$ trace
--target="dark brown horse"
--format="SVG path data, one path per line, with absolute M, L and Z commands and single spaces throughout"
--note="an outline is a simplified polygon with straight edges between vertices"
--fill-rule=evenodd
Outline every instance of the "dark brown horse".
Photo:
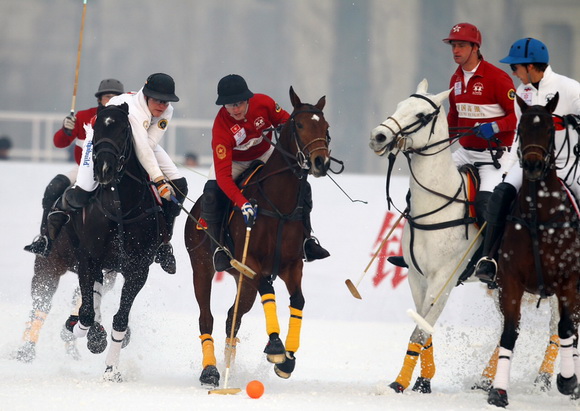
M 557 387 L 562 394 L 569 395 L 578 391 L 578 384 L 574 369 L 573 355 L 577 341 L 580 301 L 579 295 L 580 279 L 580 261 L 579 218 L 567 191 L 556 173 L 555 160 L 555 128 L 552 115 L 558 103 L 559 97 L 557 93 L 546 105 L 529 106 L 517 96 L 517 101 L 522 113 L 518 130 L 519 138 L 520 161 L 523 171 L 523 184 L 517 196 L 507 221 L 498 262 L 498 282 L 500 293 L 500 304 L 504 319 L 497 370 L 488 398 L 489 403 L 504 408 L 508 403 L 509 373 L 513 351 L 518 335 L 521 300 L 524 292 L 536 293 L 542 298 L 553 295 L 557 296 L 560 316 L 558 331 L 560 342 L 560 373 L 557 377 Z
M 245 262 L 243 256 L 246 234 L 246 226 L 239 210 L 233 213 L 228 229 L 235 244 L 235 256 L 258 274 L 252 279 L 244 279 L 239 290 L 239 306 L 234 325 L 234 306 L 229 310 L 226 325 L 226 346 L 235 349 L 236 335 L 240 327 L 242 316 L 250 310 L 259 291 L 266 318 L 266 329 L 269 339 L 265 352 L 269 361 L 276 364 L 275 371 L 281 378 L 288 378 L 294 369 L 295 361 L 294 353 L 298 350 L 304 301 L 301 285 L 303 265 L 303 254 L 304 228 L 302 220 L 302 199 L 307 186 L 308 173 L 316 177 L 325 176 L 330 166 L 328 126 L 322 110 L 325 104 L 325 96 L 314 105 L 303 103 L 290 87 L 290 99 L 294 109 L 281 131 L 273 153 L 262 169 L 251 180 L 244 189 L 245 198 L 256 200 L 258 207 L 258 215 L 251 231 Z M 203 356 L 203 370 L 199 380 L 205 385 L 218 386 L 220 376 L 217 369 L 212 335 L 214 322 L 210 306 L 212 283 L 214 272 L 209 238 L 203 230 L 199 229 L 193 219 L 189 219 L 185 228 L 185 242 L 192 263 L 195 294 L 200 310 L 199 323 Z M 273 282 L 279 276 L 284 282 L 290 296 L 290 316 L 288 334 L 284 345 L 280 339 Z M 200 217 L 201 201 L 197 201 L 191 212 L 196 219 Z M 236 280 L 240 284 L 240 274 L 235 270 L 229 270 Z

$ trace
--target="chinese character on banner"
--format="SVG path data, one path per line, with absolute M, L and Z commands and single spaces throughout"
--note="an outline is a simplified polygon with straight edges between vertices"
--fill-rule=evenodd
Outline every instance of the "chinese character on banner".
M 394 289 L 407 278 L 406 269 L 393 265 L 387 261 L 387 257 L 392 256 L 398 256 L 402 255 L 401 237 L 403 230 L 404 221 L 402 219 L 380 251 L 377 257 L 378 261 L 377 269 L 373 279 L 373 283 L 376 288 L 386 277 L 392 274 L 391 285 Z M 387 210 L 384 222 L 376 240 L 373 249 L 375 252 L 398 219 L 398 215 Z

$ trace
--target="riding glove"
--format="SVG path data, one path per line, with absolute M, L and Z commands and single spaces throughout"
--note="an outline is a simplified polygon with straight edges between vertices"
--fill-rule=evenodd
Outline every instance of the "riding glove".
M 485 123 L 474 127 L 473 131 L 475 135 L 481 138 L 488 140 L 492 139 L 493 136 L 498 132 L 499 132 L 499 128 L 496 122 L 491 122 L 493 123 Z
M 250 202 L 247 202 L 242 205 L 241 209 L 246 225 L 250 220 L 254 221 L 253 220 L 257 213 L 257 206 L 255 209 Z
M 162 177 L 158 177 L 154 182 L 160 196 L 169 201 L 171 201 L 171 196 L 175 195 L 174 191 L 172 187 L 168 181 Z
M 63 126 L 64 130 L 67 135 L 71 135 L 72 131 L 75 127 L 76 120 L 76 116 L 72 114 L 69 115 L 64 118 L 63 122 Z

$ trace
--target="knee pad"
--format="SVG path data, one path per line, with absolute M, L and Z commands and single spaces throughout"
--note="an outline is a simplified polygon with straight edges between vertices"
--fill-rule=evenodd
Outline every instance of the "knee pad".
M 489 224 L 498 225 L 502 225 L 510 209 L 511 205 L 517 194 L 515 187 L 508 183 L 502 182 L 496 186 L 489 200 L 485 215 L 485 217 Z
M 480 226 L 485 222 L 486 210 L 492 193 L 487 191 L 480 191 L 476 194 L 475 201 L 475 208 L 477 221 Z
M 221 220 L 223 209 L 226 202 L 227 198 L 220 188 L 215 180 L 209 180 L 204 187 L 202 198 L 202 206 L 201 215 L 208 223 L 214 223 Z
M 306 180 L 304 187 L 303 208 L 303 209 L 305 213 L 309 213 L 312 211 L 313 207 L 312 192 L 311 186 Z
M 64 192 L 71 182 L 67 176 L 62 174 L 59 174 L 53 178 L 46 188 L 45 191 L 42 202 L 43 209 L 49 209 L 53 206 L 56 201 Z

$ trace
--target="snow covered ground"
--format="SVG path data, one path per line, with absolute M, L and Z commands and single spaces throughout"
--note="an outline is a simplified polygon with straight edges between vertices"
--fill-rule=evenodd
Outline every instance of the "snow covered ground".
M 201 355 L 197 318 L 199 312 L 193 294 L 191 272 L 182 237 L 186 215 L 181 214 L 174 241 L 179 270 L 175 276 L 166 275 L 157 264 L 152 266 L 148 283 L 137 299 L 131 315 L 132 342 L 121 354 L 120 369 L 127 381 L 118 384 L 101 381 L 106 354 L 93 355 L 80 342 L 81 362 L 67 357 L 59 332 L 71 309 L 70 301 L 77 277 L 69 273 L 63 277 L 50 314 L 41 333 L 35 361 L 26 365 L 10 358 L 19 346 L 31 305 L 29 293 L 34 257 L 21 249 L 37 234 L 41 213 L 40 202 L 44 188 L 54 175 L 68 170 L 69 165 L 0 162 L 3 185 L 0 210 L 0 410 L 183 410 L 187 409 L 250 410 L 415 410 L 496 409 L 486 403 L 486 393 L 469 389 L 481 373 L 497 341 L 500 321 L 491 300 L 479 284 L 467 284 L 455 290 L 435 330 L 434 342 L 437 373 L 432 383 L 433 394 L 425 395 L 409 391 L 397 395 L 387 387 L 399 371 L 414 324 L 404 313 L 413 306 L 406 281 L 394 289 L 389 277 L 375 286 L 372 268 L 358 286 L 364 300 L 355 300 L 343 283 L 348 277 L 356 284 L 374 252 L 375 242 L 386 211 L 383 176 L 338 175 L 333 177 L 352 198 L 366 200 L 369 204 L 351 203 L 329 179 L 312 180 L 315 204 L 313 219 L 316 234 L 333 255 L 327 260 L 306 264 L 304 280 L 305 305 L 301 347 L 297 354 L 297 367 L 289 381 L 278 378 L 262 353 L 267 340 L 261 307 L 258 303 L 243 320 L 236 361 L 231 370 L 229 386 L 243 388 L 251 380 L 258 379 L 265 384 L 265 393 L 261 399 L 251 399 L 243 392 L 236 395 L 208 395 L 207 389 L 200 387 Z M 509 396 L 511 410 L 561 410 L 580 409 L 580 401 L 572 401 L 555 390 L 545 393 L 536 391 L 532 385 L 548 339 L 546 305 L 535 311 L 530 303 L 526 310 L 512 368 L 512 383 Z M 227 277 L 214 285 L 214 305 L 216 351 L 223 383 L 223 352 L 225 312 L 234 300 L 235 288 L 233 280 Z M 111 318 L 118 303 L 120 280 L 114 290 L 104 297 L 103 324 L 110 331 Z M 287 324 L 287 296 L 281 283 L 276 283 L 279 316 L 284 338 Z M 190 184 L 190 198 L 196 199 L 206 180 L 196 172 L 183 170 Z M 392 183 L 400 206 L 408 183 L 403 179 Z

